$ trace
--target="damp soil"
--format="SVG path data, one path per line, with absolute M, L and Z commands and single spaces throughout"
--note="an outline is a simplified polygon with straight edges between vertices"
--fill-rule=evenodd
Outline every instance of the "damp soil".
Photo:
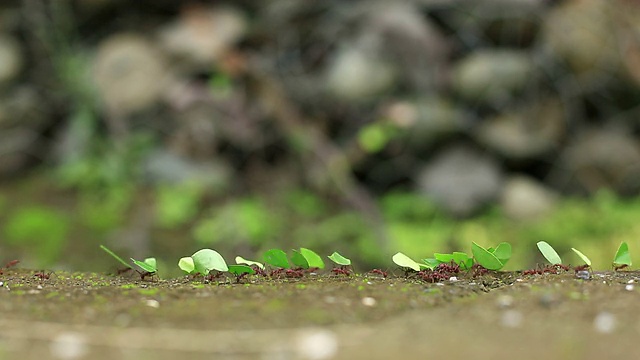
M 569 359 L 640 358 L 637 342 L 640 328 L 640 272 L 593 272 L 589 280 L 579 279 L 571 272 L 560 274 L 526 275 L 516 272 L 495 273 L 473 278 L 462 273 L 455 282 L 427 283 L 419 279 L 391 275 L 386 278 L 373 274 L 343 275 L 308 275 L 301 279 L 268 279 L 253 277 L 238 283 L 231 279 L 208 282 L 185 278 L 163 280 L 101 274 L 56 272 L 40 278 L 31 270 L 9 269 L 0 276 L 0 359 L 88 358 L 95 359 L 173 359 L 178 358 L 283 359 L 380 359 L 414 356 L 418 358 L 477 359 Z M 77 351 L 64 354 L 65 348 Z

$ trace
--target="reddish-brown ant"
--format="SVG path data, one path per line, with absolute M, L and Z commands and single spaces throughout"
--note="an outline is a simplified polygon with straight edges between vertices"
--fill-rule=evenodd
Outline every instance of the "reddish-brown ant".
M 487 274 L 489 270 L 477 263 L 472 266 L 473 276 L 473 277 L 480 276 Z
M 338 267 L 331 270 L 334 274 L 340 275 L 350 276 L 352 271 L 351 270 L 348 266 L 343 265 L 343 266 Z
M 388 274 L 388 273 L 380 269 L 374 269 L 369 272 L 369 273 L 374 274 L 380 275 L 384 278 L 387 278 Z
M 141 281 L 142 280 L 144 280 L 148 277 L 150 277 L 152 280 L 153 278 L 153 276 L 156 275 L 156 272 L 141 271 L 137 271 L 140 276 Z
M 620 264 L 622 265 L 618 265 L 614 266 L 614 271 L 618 271 L 626 268 L 630 265 L 627 264 Z
M 116 269 L 116 273 L 117 275 L 121 275 L 133 270 L 131 267 L 126 267 L 128 268 L 120 268 Z
M 577 272 L 586 270 L 590 268 L 590 265 L 586 264 L 582 264 L 584 265 L 576 266 L 574 268 L 574 272 L 577 273 Z
M 10 269 L 9 268 L 14 266 L 18 264 L 21 261 L 17 260 L 14 260 L 7 262 L 5 266 L 6 269 Z
M 36 272 L 35 271 L 34 276 L 37 278 L 43 281 L 44 280 L 49 280 L 52 273 L 52 272 L 47 273 L 43 270 L 41 270 Z
M 286 269 L 285 272 L 285 276 L 288 278 L 300 278 L 304 276 L 304 274 L 303 270 L 297 269 Z

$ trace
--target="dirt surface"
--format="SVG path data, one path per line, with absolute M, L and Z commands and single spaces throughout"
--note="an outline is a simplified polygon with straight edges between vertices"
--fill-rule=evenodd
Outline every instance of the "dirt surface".
M 640 349 L 636 346 L 640 328 L 640 288 L 635 287 L 640 278 L 639 272 L 593 273 L 590 280 L 577 279 L 573 273 L 524 276 L 518 273 L 500 273 L 473 278 L 461 273 L 458 280 L 432 284 L 416 279 L 368 274 L 352 276 L 309 275 L 302 279 L 267 280 L 254 278 L 237 285 L 231 281 L 207 283 L 186 279 L 141 281 L 137 279 L 89 273 L 55 273 L 42 280 L 28 270 L 7 270 L 0 279 L 0 359 L 83 359 L 172 359 L 188 357 L 192 359 L 386 359 L 400 357 L 463 359 L 561 359 L 640 358 Z

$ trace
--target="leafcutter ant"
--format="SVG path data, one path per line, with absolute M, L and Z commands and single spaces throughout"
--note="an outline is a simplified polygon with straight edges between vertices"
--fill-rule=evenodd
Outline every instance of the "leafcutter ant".
M 335 274 L 340 275 L 350 276 L 352 272 L 349 266 L 345 265 L 343 265 L 336 268 L 334 268 L 330 271 Z
M 388 273 L 380 269 L 374 269 L 369 272 L 369 273 L 374 274 L 380 275 L 384 278 L 387 278 L 388 274 Z
M 630 265 L 626 264 L 622 264 L 618 265 L 614 265 L 614 271 L 619 271 L 624 269 L 628 267 Z
M 52 272 L 46 273 L 45 270 L 41 270 L 36 272 L 35 271 L 34 276 L 37 278 L 42 281 L 50 279 L 50 277 L 53 273 Z

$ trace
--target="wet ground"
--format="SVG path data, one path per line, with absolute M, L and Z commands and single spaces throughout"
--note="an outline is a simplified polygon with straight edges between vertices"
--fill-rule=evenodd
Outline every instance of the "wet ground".
M 457 359 L 563 359 L 640 358 L 637 340 L 640 333 L 640 272 L 593 273 L 590 280 L 577 279 L 573 272 L 527 276 L 516 273 L 500 273 L 471 278 L 463 274 L 455 281 L 433 283 L 391 275 L 387 278 L 372 274 L 349 276 L 318 275 L 295 279 L 268 280 L 255 278 L 236 285 L 235 281 L 206 283 L 188 278 L 142 281 L 135 278 L 86 273 L 56 273 L 38 277 L 34 271 L 9 269 L 0 278 L 0 359 L 180 359 L 390 359 L 403 357 Z

